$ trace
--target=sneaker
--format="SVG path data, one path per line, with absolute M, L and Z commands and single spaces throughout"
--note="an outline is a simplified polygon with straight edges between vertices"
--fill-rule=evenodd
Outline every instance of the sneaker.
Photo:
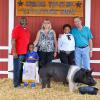
M 19 85 L 13 87 L 17 88 L 23 88 Z
M 24 87 L 27 87 L 28 85 L 28 83 L 26 81 L 24 84 Z
M 22 87 L 21 86 L 17 86 L 17 88 L 21 89 Z
M 33 82 L 31 85 L 32 88 L 35 88 L 36 86 L 35 82 L 34 84 Z

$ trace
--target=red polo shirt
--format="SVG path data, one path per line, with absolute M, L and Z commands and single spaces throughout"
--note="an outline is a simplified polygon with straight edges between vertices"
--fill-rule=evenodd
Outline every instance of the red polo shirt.
M 26 28 L 24 28 L 20 25 L 19 25 L 15 27 L 12 32 L 12 39 L 15 39 L 16 43 L 16 53 L 19 54 L 26 54 L 28 47 L 28 46 L 30 39 L 30 33 L 28 29 Z

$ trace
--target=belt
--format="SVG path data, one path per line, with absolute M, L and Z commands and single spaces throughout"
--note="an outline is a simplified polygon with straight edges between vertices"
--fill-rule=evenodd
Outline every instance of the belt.
M 69 54 L 74 51 L 65 51 L 61 50 L 59 51 L 67 54 Z
M 77 47 L 78 48 L 85 48 L 89 46 L 87 45 L 88 46 Z

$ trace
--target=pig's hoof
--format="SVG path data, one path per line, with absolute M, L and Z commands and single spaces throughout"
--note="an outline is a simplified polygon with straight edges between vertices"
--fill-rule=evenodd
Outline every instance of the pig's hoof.
M 46 88 L 41 88 L 44 89 Z
M 45 89 L 45 87 L 42 87 L 42 89 Z
M 47 86 L 47 88 L 52 88 L 49 86 Z

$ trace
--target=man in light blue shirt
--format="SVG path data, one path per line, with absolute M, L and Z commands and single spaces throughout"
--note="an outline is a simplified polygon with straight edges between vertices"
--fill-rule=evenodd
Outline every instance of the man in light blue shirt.
M 75 60 L 77 65 L 86 69 L 90 69 L 90 57 L 92 57 L 92 49 L 93 45 L 92 40 L 93 37 L 91 32 L 89 28 L 85 26 L 82 26 L 82 22 L 80 18 L 79 17 L 75 17 L 74 20 L 75 27 L 72 29 L 72 33 L 74 37 L 75 41 L 75 47 L 76 45 L 75 54 Z

